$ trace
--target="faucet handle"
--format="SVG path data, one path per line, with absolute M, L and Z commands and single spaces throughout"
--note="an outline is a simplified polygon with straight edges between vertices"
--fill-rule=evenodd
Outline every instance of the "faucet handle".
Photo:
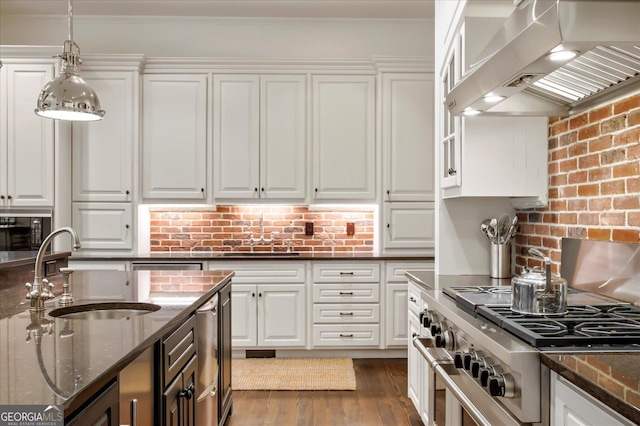
M 54 283 L 49 282 L 47 279 L 43 279 L 42 282 L 43 286 L 41 294 L 41 298 L 45 300 L 50 299 L 54 297 L 53 293 Z
M 27 289 L 26 299 L 30 299 L 34 296 L 36 296 L 32 290 L 32 286 L 33 287 L 31 283 L 27 282 L 25 285 Z

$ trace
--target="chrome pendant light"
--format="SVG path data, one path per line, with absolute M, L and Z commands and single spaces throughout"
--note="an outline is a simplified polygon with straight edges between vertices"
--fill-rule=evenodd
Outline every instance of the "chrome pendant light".
M 68 0 L 68 16 L 69 38 L 64 43 L 64 52 L 59 56 L 62 60 L 62 68 L 58 76 L 46 84 L 39 95 L 35 112 L 39 116 L 60 120 L 79 121 L 97 121 L 103 118 L 105 111 L 101 109 L 99 100 L 94 90 L 80 77 L 78 67 L 82 62 L 79 56 L 80 52 L 78 45 L 73 40 L 73 21 L 71 0 Z

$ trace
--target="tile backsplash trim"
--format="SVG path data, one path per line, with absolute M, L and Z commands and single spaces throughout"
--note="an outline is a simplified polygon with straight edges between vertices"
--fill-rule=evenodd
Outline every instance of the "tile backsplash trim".
M 220 205 L 215 207 L 196 209 L 157 208 L 150 211 L 150 248 L 152 252 L 227 251 L 249 251 L 251 232 L 254 238 L 260 238 L 260 214 L 263 213 L 264 238 L 269 239 L 274 235 L 274 251 L 286 251 L 289 240 L 292 251 L 309 252 L 367 252 L 374 250 L 374 211 L 330 209 L 314 209 L 310 211 L 307 206 L 238 206 Z M 305 235 L 305 225 L 308 221 L 314 224 L 314 236 Z M 271 251 L 270 244 L 254 244 L 254 251 Z M 347 223 L 355 223 L 355 235 L 347 235 Z
M 549 202 L 547 208 L 531 210 L 522 210 L 517 212 L 520 223 L 519 234 L 516 239 L 516 265 L 521 266 L 540 265 L 538 261 L 527 255 L 528 248 L 537 247 L 552 259 L 554 273 L 558 273 L 561 259 L 561 241 L 563 237 L 631 243 L 640 243 L 640 92 L 623 99 L 598 106 L 588 111 L 567 117 L 550 119 L 548 146 Z

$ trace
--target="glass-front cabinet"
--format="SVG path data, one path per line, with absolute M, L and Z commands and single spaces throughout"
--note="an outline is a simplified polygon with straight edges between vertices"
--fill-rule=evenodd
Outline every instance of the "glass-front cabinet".
M 460 154 L 461 134 L 460 130 L 461 126 L 461 118 L 453 116 L 449 111 L 449 108 L 444 103 L 447 95 L 451 90 L 457 81 L 459 73 L 457 55 L 457 51 L 458 43 L 454 43 L 444 67 L 441 80 L 443 89 L 442 108 L 442 130 L 441 163 L 440 168 L 441 174 L 440 185 L 442 189 L 447 188 L 456 187 L 461 185 L 461 158 Z

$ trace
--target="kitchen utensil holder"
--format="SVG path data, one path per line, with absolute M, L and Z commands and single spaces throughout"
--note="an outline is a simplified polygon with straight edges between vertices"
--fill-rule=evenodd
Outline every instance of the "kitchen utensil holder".
M 511 278 L 511 246 L 509 243 L 505 244 L 497 244 L 491 243 L 490 254 L 490 278 Z

